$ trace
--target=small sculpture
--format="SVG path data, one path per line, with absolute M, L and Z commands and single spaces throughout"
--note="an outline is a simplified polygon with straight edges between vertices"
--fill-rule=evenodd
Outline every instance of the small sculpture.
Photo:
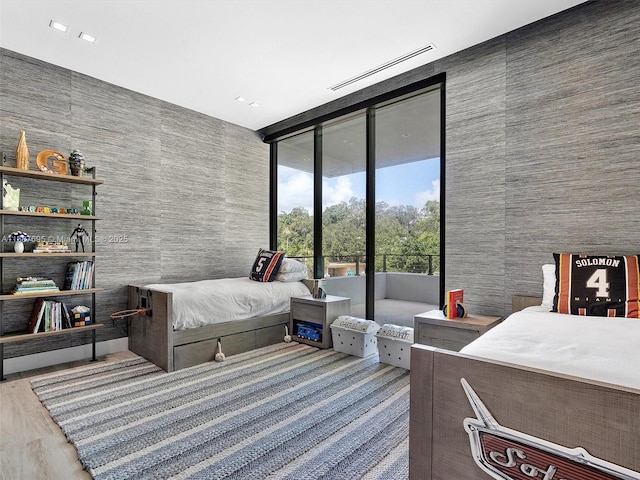
M 20 188 L 14 188 L 8 183 L 6 179 L 3 179 L 4 194 L 3 201 L 3 208 L 6 210 L 17 211 L 19 206 Z
M 29 153 L 26 141 L 25 135 L 25 131 L 21 130 L 20 132 L 18 144 L 16 148 L 16 168 L 23 170 L 29 170 Z
M 69 156 L 68 159 L 70 169 L 73 176 L 82 176 L 85 170 L 85 164 L 84 157 L 79 150 L 73 150 Z
M 88 232 L 79 224 L 74 230 L 70 236 L 70 240 L 75 237 L 76 252 L 80 251 L 79 250 L 79 246 L 81 246 L 83 252 L 85 252 L 84 241 L 84 237 L 88 237 Z
M 92 215 L 92 201 L 88 200 L 86 200 L 82 202 L 82 210 L 80 211 L 80 215 Z
M 17 253 L 24 253 L 24 242 L 30 241 L 29 235 L 25 232 L 19 231 L 15 231 L 17 232 L 13 232 L 9 235 L 8 242 L 15 242 L 14 247 L 14 251 Z

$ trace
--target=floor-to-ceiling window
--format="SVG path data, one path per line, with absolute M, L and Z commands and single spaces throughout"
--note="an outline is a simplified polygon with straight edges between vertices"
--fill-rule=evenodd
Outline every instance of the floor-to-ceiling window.
M 335 295 L 350 298 L 353 312 L 360 305 L 365 305 L 365 275 L 366 267 L 365 258 L 367 229 L 366 220 L 366 112 L 357 112 L 352 115 L 322 126 L 321 132 L 322 144 L 322 244 L 323 272 L 324 276 L 331 279 L 329 291 Z
M 439 215 L 440 209 L 440 90 L 432 91 L 394 100 L 374 108 L 375 158 L 375 272 L 390 273 L 408 273 L 433 275 L 439 273 L 440 233 Z M 393 319 L 399 304 L 387 301 L 377 294 L 374 310 L 374 318 L 382 324 Z M 376 275 L 377 283 L 388 280 L 389 290 L 396 288 L 398 276 Z M 403 282 L 402 289 L 420 288 L 417 282 Z M 407 298 L 420 298 L 417 292 L 407 292 Z M 386 295 L 394 297 L 397 293 L 384 291 Z
M 314 203 L 314 136 L 313 131 L 307 131 L 279 141 L 276 146 L 277 162 L 277 249 L 286 252 L 287 256 L 298 259 L 307 265 L 309 272 L 313 272 L 314 244 L 314 225 L 313 221 Z
M 442 172 L 442 82 L 382 96 L 359 108 L 303 126 L 307 130 L 272 139 L 272 163 L 277 175 L 272 174 L 272 183 L 276 185 L 274 200 L 277 204 L 272 223 L 277 230 L 273 246 L 307 262 L 314 277 L 328 277 L 329 293 L 351 298 L 352 314 L 387 321 L 375 313 L 383 304 L 377 304 L 386 294 L 383 281 L 386 273 L 437 276 L 443 271 L 441 241 L 441 197 L 440 180 Z M 442 282 L 436 281 L 432 298 L 439 299 Z

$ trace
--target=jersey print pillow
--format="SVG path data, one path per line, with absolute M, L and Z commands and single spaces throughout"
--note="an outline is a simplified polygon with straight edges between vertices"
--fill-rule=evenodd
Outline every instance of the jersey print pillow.
M 638 255 L 626 256 L 589 255 L 580 254 L 554 253 L 556 265 L 556 294 L 554 298 L 553 312 L 579 315 L 639 318 L 639 304 L 640 300 L 639 267 Z

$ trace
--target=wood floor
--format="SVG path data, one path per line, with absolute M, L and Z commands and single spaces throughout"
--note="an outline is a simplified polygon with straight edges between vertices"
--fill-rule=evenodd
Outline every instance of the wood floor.
M 6 375 L 7 380 L 0 383 L 0 480 L 58 480 L 91 479 L 90 475 L 83 469 L 77 458 L 75 447 L 68 443 L 60 428 L 56 425 L 31 389 L 30 382 L 40 375 L 63 369 L 94 363 L 89 361 L 82 361 L 14 374 Z M 97 361 L 112 361 L 124 359 L 134 356 L 131 352 L 126 351 L 99 357 Z

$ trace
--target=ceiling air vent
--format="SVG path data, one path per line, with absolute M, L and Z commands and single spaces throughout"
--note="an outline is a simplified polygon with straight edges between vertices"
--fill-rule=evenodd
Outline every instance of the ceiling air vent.
M 391 67 L 415 57 L 421 54 L 434 50 L 436 48 L 432 43 L 396 58 L 347 80 L 340 82 L 328 88 L 331 90 L 336 91 L 347 86 L 380 72 Z

